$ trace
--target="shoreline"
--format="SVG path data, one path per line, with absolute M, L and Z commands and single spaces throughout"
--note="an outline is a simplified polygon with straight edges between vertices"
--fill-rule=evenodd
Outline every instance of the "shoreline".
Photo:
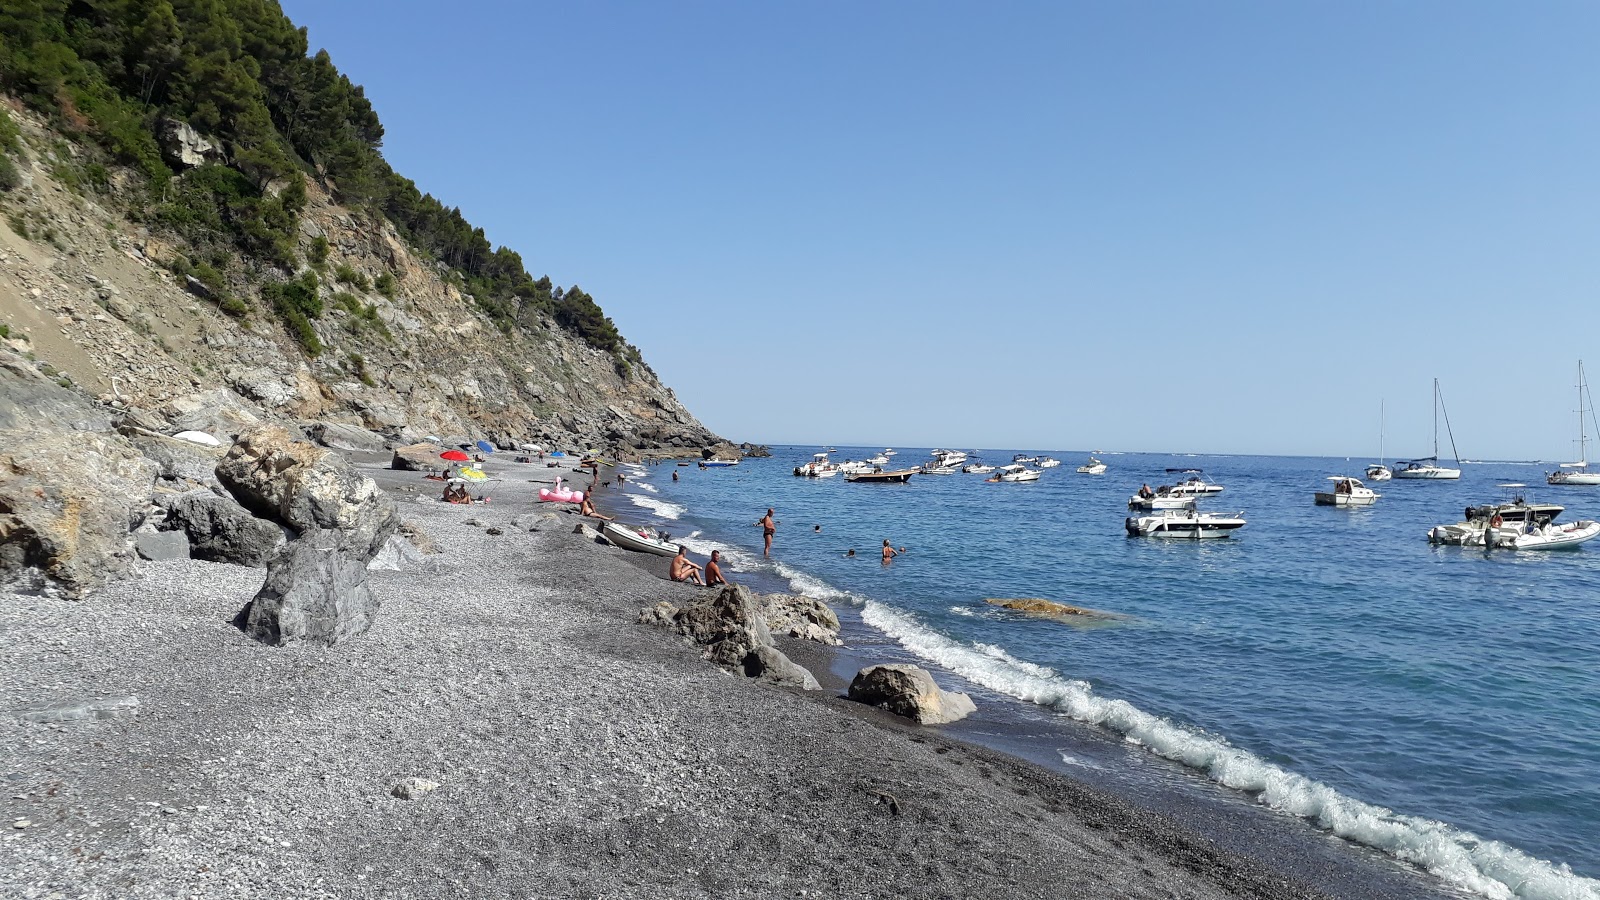
M 1043 896 L 1210 897 L 1420 896 L 1410 872 L 1314 885 L 1284 875 L 1283 859 L 1226 849 L 1181 815 L 1153 811 L 1024 759 L 965 742 L 957 729 L 917 728 L 824 691 L 807 694 L 734 678 L 706 662 L 680 638 L 636 622 L 639 608 L 703 591 L 663 580 L 626 552 L 571 534 L 579 516 L 537 508 L 526 474 L 494 486 L 492 504 L 456 507 L 434 501 L 434 482 L 362 465 L 399 502 L 403 518 L 419 520 L 442 551 L 408 572 L 373 571 L 371 584 L 385 601 L 373 630 L 335 649 L 259 647 L 227 623 L 260 584 L 261 570 L 189 560 L 141 565 L 140 574 L 76 604 L 7 594 L 0 603 L 0 690 L 7 708 L 4 816 L 31 822 L 0 837 L 4 896 L 581 896 L 797 896 Z M 95 718 L 26 724 L 13 713 L 23 705 L 132 699 Z M 823 679 L 839 655 L 813 644 L 793 657 Z M 438 782 L 438 790 L 410 802 L 389 793 L 407 776 Z M 1324 861 L 1304 828 L 1310 869 Z M 888 791 L 898 799 L 897 814 L 868 791 Z

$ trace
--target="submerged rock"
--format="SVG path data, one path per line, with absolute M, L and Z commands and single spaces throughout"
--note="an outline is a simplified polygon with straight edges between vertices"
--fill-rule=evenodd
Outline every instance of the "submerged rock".
M 1124 615 L 1069 605 L 1040 598 L 985 598 L 986 603 L 1037 617 L 1049 619 L 1078 627 L 1090 627 L 1124 621 L 1129 617 Z
M 915 665 L 889 664 L 868 667 L 859 671 L 849 687 L 848 699 L 877 707 L 925 725 L 942 724 L 956 721 L 975 711 L 975 705 L 967 694 L 942 691 L 927 671 Z

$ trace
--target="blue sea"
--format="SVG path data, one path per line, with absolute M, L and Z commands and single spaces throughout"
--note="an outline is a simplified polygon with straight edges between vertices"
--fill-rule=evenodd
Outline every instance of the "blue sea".
M 793 477 L 792 469 L 823 447 L 793 447 L 725 470 L 675 466 L 630 467 L 623 497 L 610 504 L 625 519 L 666 527 L 699 553 L 722 547 L 734 574 L 818 596 L 857 618 L 868 634 L 845 635 L 854 644 L 875 642 L 921 660 L 946 685 L 996 699 L 1019 723 L 1059 717 L 1089 726 L 1126 748 L 1170 762 L 1242 803 L 1258 804 L 1432 874 L 1453 888 L 1487 897 L 1600 898 L 1600 542 L 1574 550 L 1538 553 L 1430 546 L 1427 529 L 1460 520 L 1465 506 L 1504 498 L 1503 482 L 1527 482 L 1529 499 L 1565 504 L 1563 519 L 1600 518 L 1600 488 L 1546 487 L 1539 464 L 1468 463 L 1457 482 L 1394 481 L 1370 484 L 1384 496 L 1370 509 L 1336 509 L 1312 504 L 1330 474 L 1361 475 L 1369 459 L 1101 453 L 1110 470 L 1100 477 L 1075 473 L 1086 451 L 1044 451 L 1064 462 L 1033 484 L 987 484 L 982 475 L 916 476 L 903 486 Z M 1244 513 L 1249 524 L 1225 540 L 1130 539 L 1123 528 L 1127 498 L 1143 483 L 1171 483 L 1178 467 L 1197 467 L 1226 490 L 1201 502 L 1207 510 Z M 1119 615 L 1101 627 L 1074 627 L 997 608 L 984 600 L 1038 597 Z M 780 523 L 771 561 L 762 560 L 758 519 L 770 505 Z M 923 462 L 927 448 L 899 448 L 895 467 Z M 886 568 L 878 560 L 884 539 L 907 551 Z M 839 448 L 834 460 L 869 457 L 877 448 Z M 1075 750 L 1060 752 L 1060 764 L 1097 765 Z M 1013 450 L 982 450 L 984 462 L 1009 463 Z

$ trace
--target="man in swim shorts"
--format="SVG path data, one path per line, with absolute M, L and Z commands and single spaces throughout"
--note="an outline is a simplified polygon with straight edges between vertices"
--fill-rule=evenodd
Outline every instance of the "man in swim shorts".
M 763 528 L 764 548 L 764 557 L 770 557 L 770 551 L 777 523 L 774 518 L 774 509 L 770 508 L 766 511 L 766 515 L 755 524 Z
M 670 562 L 669 575 L 672 581 L 699 584 L 704 585 L 700 575 L 700 567 L 689 560 L 686 555 L 686 547 L 679 544 L 678 553 Z

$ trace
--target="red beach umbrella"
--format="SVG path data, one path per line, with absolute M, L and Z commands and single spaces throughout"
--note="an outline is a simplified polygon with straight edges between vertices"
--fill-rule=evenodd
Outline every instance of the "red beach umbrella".
M 441 458 L 449 461 L 462 462 L 469 461 L 470 457 L 465 453 L 459 450 L 451 449 L 440 454 Z

